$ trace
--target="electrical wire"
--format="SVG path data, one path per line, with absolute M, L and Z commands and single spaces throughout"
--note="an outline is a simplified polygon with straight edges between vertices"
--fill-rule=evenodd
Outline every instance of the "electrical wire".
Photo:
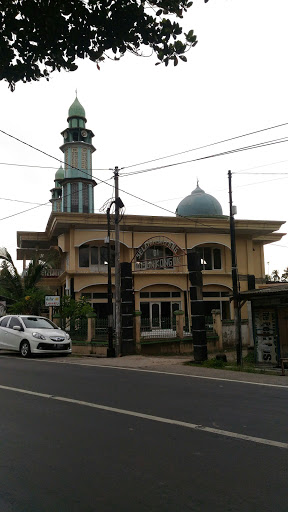
M 8 201 L 13 202 L 17 202 L 21 203 L 30 204 L 41 206 L 43 205 L 40 203 L 31 202 L 27 201 L 19 200 L 15 199 L 7 198 L 0 197 L 0 200 Z
M 282 142 L 288 142 L 288 138 L 282 138 L 276 139 L 262 143 L 232 150 L 224 152 L 218 154 L 210 155 L 196 159 L 185 162 L 181 162 L 167 165 L 145 170 L 128 173 L 126 175 L 139 174 L 139 173 L 153 171 L 151 170 L 161 169 L 174 166 L 179 165 L 193 161 L 201 160 L 211 158 L 245 150 L 252 149 Z M 123 189 L 119 189 L 119 192 L 122 192 L 134 198 L 164 211 L 171 214 L 175 215 L 175 212 L 163 207 L 153 203 L 147 200 L 128 192 Z M 25 145 L 58 161 L 59 163 L 59 159 L 35 147 L 0 129 L 0 132 L 12 138 Z M 34 207 L 25 211 L 16 213 L 0 219 L 0 220 L 5 220 L 14 216 L 19 215 L 22 213 L 25 213 L 39 207 L 49 204 L 50 201 L 42 204 Z M 98 177 L 92 175 L 92 177 L 100 182 L 114 188 L 114 184 L 107 183 L 112 179 L 111 177 L 108 181 L 102 180 Z M 200 219 L 190 219 L 194 224 L 197 223 L 200 225 L 211 228 L 215 228 L 198 220 Z M 84 174 L 87 174 L 91 180 L 91 175 L 86 172 L 71 165 L 69 167 L 80 171 Z M 182 216 L 178 214 L 178 217 L 183 218 L 187 220 L 187 217 Z M 284 125 L 277 125 L 282 127 Z M 260 130 L 264 131 L 267 129 Z M 125 176 L 123 173 L 122 177 Z M 113 170 L 109 168 L 108 170 Z M 266 128 L 271 129 L 273 128 Z
M 37 148 L 31 144 L 29 144 L 23 140 L 19 139 L 15 135 L 11 135 L 10 133 L 5 132 L 5 131 L 0 129 L 0 133 L 2 133 L 5 135 L 6 135 L 12 139 L 16 140 L 22 144 L 29 147 L 29 148 L 33 149 L 38 152 L 49 157 L 49 158 L 53 158 L 53 160 L 57 160 L 57 162 L 64 163 L 66 162 L 64 162 L 55 156 L 51 155 L 42 149 Z M 108 171 L 111 169 L 100 169 L 104 171 Z M 74 165 L 70 165 L 68 166 L 74 169 L 76 168 L 72 166 Z M 81 170 L 83 169 L 79 169 L 77 170 Z
M 10 163 L 4 162 L 0 162 L 0 165 L 12 166 L 19 167 L 32 168 L 43 169 L 47 169 L 58 170 L 58 167 L 48 166 L 34 165 L 26 164 Z M 108 169 L 104 168 L 93 168 L 90 170 L 95 171 L 105 171 Z M 60 159 L 60 161 L 58 158 L 59 163 L 64 164 L 65 162 Z
M 143 165 L 164 159 L 171 158 L 177 156 L 179 156 L 186 153 L 196 151 L 202 149 L 204 149 L 216 145 L 234 140 L 241 138 L 259 133 L 270 130 L 282 127 L 288 125 L 288 121 L 280 124 L 265 128 L 250 132 L 218 141 L 187 150 L 173 154 L 165 156 L 160 157 L 143 162 L 123 167 L 122 169 L 126 169 L 134 167 L 139 165 Z
M 125 177 L 144 173 L 149 172 L 156 170 L 159 170 L 185 164 L 217 157 L 235 153 L 268 146 L 281 143 L 288 142 L 288 138 L 286 137 L 284 138 L 276 139 L 262 143 L 257 144 L 234 149 L 219 153 L 208 155 L 194 159 L 174 163 L 142 170 L 130 172 L 131 173 L 121 173 L 121 177 Z
M 288 175 L 288 172 L 265 172 L 267 173 L 263 172 L 262 173 L 260 172 L 233 172 L 234 175 L 238 174 L 245 175 Z

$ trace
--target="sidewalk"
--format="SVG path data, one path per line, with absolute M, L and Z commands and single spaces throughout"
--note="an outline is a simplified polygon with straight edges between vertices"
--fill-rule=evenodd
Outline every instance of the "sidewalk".
M 285 376 L 281 376 L 281 370 L 279 370 L 279 375 L 262 374 L 224 370 L 220 369 L 207 368 L 183 365 L 192 360 L 191 356 L 166 356 L 153 356 L 134 355 L 114 358 L 96 357 L 83 357 L 73 356 L 68 359 L 60 358 L 57 360 L 64 363 L 94 366 L 103 366 L 141 370 L 151 371 L 202 377 L 206 378 L 230 380 L 263 384 L 273 384 L 288 387 L 288 369 Z

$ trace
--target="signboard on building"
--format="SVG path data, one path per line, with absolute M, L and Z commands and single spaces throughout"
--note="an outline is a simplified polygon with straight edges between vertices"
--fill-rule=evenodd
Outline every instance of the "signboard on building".
M 254 317 L 255 339 L 257 358 L 257 362 L 262 363 L 277 363 L 277 323 L 276 314 L 274 310 L 262 309 L 254 310 Z
M 156 236 L 158 237 L 153 237 L 145 241 L 137 250 L 135 256 L 135 270 L 144 270 L 173 269 L 174 267 L 181 266 L 183 251 L 177 244 L 170 239 L 164 236 Z
M 55 307 L 60 306 L 60 296 L 54 296 L 50 295 L 52 296 L 45 296 L 45 306 L 48 307 Z

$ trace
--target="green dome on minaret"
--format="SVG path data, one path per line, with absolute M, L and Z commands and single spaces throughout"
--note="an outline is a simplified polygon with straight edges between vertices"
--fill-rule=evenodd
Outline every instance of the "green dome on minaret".
M 70 107 L 68 113 L 68 119 L 72 117 L 81 117 L 85 119 L 85 111 L 83 107 L 80 103 L 77 97 L 77 95 L 74 101 Z
M 61 164 L 60 167 L 57 171 L 55 175 L 55 180 L 53 181 L 58 181 L 62 179 L 64 179 L 64 170 Z
M 200 216 L 222 216 L 223 214 L 221 205 L 217 199 L 211 195 L 204 192 L 204 190 L 200 188 L 197 180 L 197 187 L 193 190 L 191 194 L 183 199 L 179 204 L 176 210 L 176 215 L 185 217 Z

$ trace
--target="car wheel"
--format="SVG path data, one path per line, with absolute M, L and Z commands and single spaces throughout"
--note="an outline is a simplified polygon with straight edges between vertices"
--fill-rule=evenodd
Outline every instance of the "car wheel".
M 30 346 L 30 345 L 28 341 L 25 340 L 21 342 L 20 348 L 20 352 L 21 356 L 25 358 L 29 357 L 31 353 Z

